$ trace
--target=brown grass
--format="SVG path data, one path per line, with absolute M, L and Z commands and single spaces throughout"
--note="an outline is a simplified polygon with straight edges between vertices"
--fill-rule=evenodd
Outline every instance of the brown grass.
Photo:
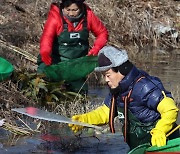
M 108 28 L 109 32 L 110 39 L 109 44 L 118 45 L 116 46 L 128 48 L 132 52 L 137 52 L 141 48 L 147 45 L 147 44 L 156 47 L 158 46 L 179 48 L 180 47 L 176 40 L 165 37 L 163 38 L 155 32 L 154 27 L 158 24 L 163 24 L 164 26 L 168 26 L 176 28 L 179 32 L 180 29 L 179 24 L 180 19 L 178 13 L 177 3 L 173 1 L 154 1 L 156 0 L 146 1 L 148 0 L 140 1 L 129 0 L 127 1 L 123 0 L 119 1 L 114 0 L 110 1 L 106 0 L 100 0 L 96 1 L 91 1 L 88 3 L 97 14 L 103 21 Z M 128 46 L 135 46 L 137 47 L 136 51 L 131 50 Z

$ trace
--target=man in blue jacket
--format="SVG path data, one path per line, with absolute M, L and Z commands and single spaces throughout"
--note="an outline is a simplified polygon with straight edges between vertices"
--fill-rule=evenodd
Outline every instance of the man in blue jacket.
M 104 104 L 96 109 L 88 113 L 73 116 L 72 119 L 87 123 L 96 125 L 100 125 L 109 123 L 110 129 L 112 133 L 115 133 L 114 126 L 114 117 L 118 115 L 118 112 L 122 112 L 124 115 L 124 124 L 123 129 L 125 141 L 127 142 L 131 149 L 132 149 L 141 144 L 150 142 L 154 146 L 158 146 L 158 147 L 166 145 L 166 141 L 167 139 L 166 134 L 170 131 L 175 127 L 178 114 L 178 109 L 172 97 L 171 93 L 166 90 L 163 85 L 159 78 L 151 76 L 144 71 L 139 69 L 128 60 L 128 56 L 126 51 L 110 46 L 106 46 L 101 49 L 98 55 L 98 61 L 99 67 L 95 68 L 95 71 L 99 71 L 103 73 L 106 82 L 110 89 L 110 93 L 105 99 Z M 82 129 L 82 126 L 74 125 L 70 124 L 71 129 L 76 132 Z M 169 136 L 169 140 L 178 137 L 179 133 L 178 130 Z

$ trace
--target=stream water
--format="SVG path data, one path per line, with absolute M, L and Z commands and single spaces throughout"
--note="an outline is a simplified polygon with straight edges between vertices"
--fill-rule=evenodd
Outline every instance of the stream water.
M 0 153 L 7 154 L 15 153 L 19 154 L 37 153 L 50 153 L 55 154 L 66 153 L 82 154 L 86 153 L 90 154 L 99 153 L 105 154 L 111 153 L 116 154 L 124 154 L 128 153 L 129 148 L 124 142 L 122 134 L 118 132 L 114 134 L 106 133 L 105 134 L 99 133 L 95 133 L 95 131 L 91 129 L 84 130 L 81 134 L 74 135 L 67 125 L 66 123 L 60 127 L 56 123 L 52 123 L 47 126 L 46 125 L 47 133 L 43 134 L 38 133 L 34 136 L 18 138 L 12 138 L 6 130 L 0 129 Z M 167 90 L 171 91 L 177 103 L 180 104 L 180 99 L 179 95 L 180 91 L 180 79 L 179 81 L 180 73 L 180 50 L 175 50 L 167 52 L 162 51 L 158 50 L 157 52 L 145 52 L 143 56 L 139 56 L 133 61 L 139 68 L 143 69 L 152 75 L 158 76 L 162 81 Z M 97 87 L 96 89 L 92 88 L 89 89 L 89 95 L 100 97 L 103 100 L 108 91 L 104 88 Z M 177 122 L 180 123 L 180 117 Z

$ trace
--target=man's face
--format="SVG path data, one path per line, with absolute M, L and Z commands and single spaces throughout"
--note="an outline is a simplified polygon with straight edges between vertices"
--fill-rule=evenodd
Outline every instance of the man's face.
M 74 3 L 72 4 L 68 7 L 66 7 L 63 9 L 63 13 L 69 17 L 76 17 L 80 14 L 80 10 L 78 6 Z
M 123 75 L 119 72 L 115 72 L 111 69 L 109 69 L 109 70 L 103 73 L 105 78 L 105 80 L 108 85 L 111 89 L 113 89 L 117 87 L 118 87 L 119 83 L 124 77 L 124 75 Z

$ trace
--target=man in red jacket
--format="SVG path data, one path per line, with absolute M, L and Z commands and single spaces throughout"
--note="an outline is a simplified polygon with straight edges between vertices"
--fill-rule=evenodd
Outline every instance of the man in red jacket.
M 39 66 L 37 71 L 42 72 L 44 67 L 48 65 L 56 64 L 62 61 L 78 58 L 88 55 L 96 56 L 101 48 L 105 45 L 108 39 L 108 32 L 106 28 L 97 16 L 93 12 L 84 2 L 84 0 L 62 0 L 61 4 L 52 4 L 48 16 L 48 18 L 45 24 L 42 36 L 40 42 L 40 52 L 38 64 Z M 96 38 L 93 45 L 91 49 L 89 49 L 89 34 L 90 30 Z M 69 68 L 72 69 L 74 68 Z

